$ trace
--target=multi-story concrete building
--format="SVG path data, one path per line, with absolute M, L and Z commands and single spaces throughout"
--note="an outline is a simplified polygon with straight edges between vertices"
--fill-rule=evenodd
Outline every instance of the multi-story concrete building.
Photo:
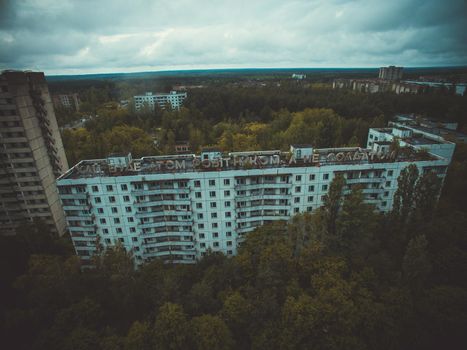
M 321 206 L 334 177 L 339 174 L 345 176 L 347 191 L 356 185 L 361 185 L 367 202 L 373 204 L 376 210 L 386 212 L 392 208 L 394 194 L 397 188 L 397 179 L 402 169 L 415 163 L 421 172 L 433 171 L 444 178 L 455 145 L 437 138 L 413 133 L 399 134 L 408 150 L 398 155 L 393 154 L 389 146 L 390 140 L 400 133 L 399 128 L 370 129 L 368 147 L 364 149 L 358 147 L 323 149 L 314 149 L 309 145 L 293 145 L 289 152 L 273 151 L 235 152 L 224 155 L 216 149 L 205 150 L 199 155 L 190 154 L 132 159 L 130 155 L 97 160 L 86 160 L 79 163 L 58 179 L 59 190 L 74 245 L 79 256 L 86 262 L 99 249 L 119 243 L 133 251 L 137 264 L 156 258 L 183 263 L 193 263 L 209 249 L 234 256 L 247 233 L 264 224 L 278 220 L 287 220 L 294 214 L 313 211 Z M 416 151 L 426 146 L 427 152 Z
M 379 70 L 379 79 L 387 80 L 392 81 L 401 80 L 402 78 L 403 71 L 403 67 L 389 66 L 387 67 L 381 67 Z
M 52 100 L 56 108 L 64 108 L 79 111 L 80 107 L 80 101 L 79 96 L 76 92 L 71 94 L 56 94 L 52 96 Z
M 0 175 L 0 232 L 6 234 L 13 234 L 17 225 L 26 221 L 41 218 L 49 225 L 52 230 L 61 234 L 65 231 L 66 223 L 57 190 L 55 179 L 68 169 L 67 162 L 57 124 L 51 99 L 43 73 L 35 72 L 5 71 L 0 76 Z
M 134 96 L 134 102 L 136 110 L 140 110 L 145 105 L 154 110 L 156 104 L 161 108 L 165 108 L 166 104 L 170 104 L 173 109 L 180 109 L 183 103 L 187 96 L 186 92 L 171 91 L 170 93 L 162 93 L 154 94 L 151 92 L 147 92 L 143 95 Z

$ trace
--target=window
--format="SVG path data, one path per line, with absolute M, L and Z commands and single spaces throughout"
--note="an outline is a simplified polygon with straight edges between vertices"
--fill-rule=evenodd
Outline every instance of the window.
M 224 193 L 225 198 L 226 197 L 230 196 L 230 190 L 225 190 Z
M 121 190 L 123 191 L 127 191 L 128 189 L 128 188 L 126 184 L 121 184 Z
M 107 191 L 109 192 L 113 191 L 113 186 L 111 185 L 107 185 L 106 188 Z
M 98 192 L 99 188 L 98 190 L 98 186 L 92 186 L 92 191 L 94 192 Z
M 200 187 L 200 181 L 196 180 L 198 181 L 194 181 L 194 186 L 196 187 Z
M 99 197 L 95 197 L 94 199 L 95 203 L 101 203 L 101 198 Z
M 204 233 L 200 233 L 199 236 L 200 239 L 204 239 L 205 238 L 205 234 Z
M 389 193 L 390 192 L 386 191 L 384 193 L 384 197 L 388 197 Z
M 116 232 L 118 233 L 122 233 L 122 229 L 120 228 L 116 228 Z
M 215 198 L 216 196 L 216 192 L 214 191 L 210 191 L 210 196 L 211 198 Z
M 309 178 L 311 182 L 312 181 L 315 180 L 315 174 L 310 174 Z
M 226 243 L 227 246 L 232 246 L 232 241 L 227 241 L 227 245 Z
M 294 213 L 299 213 L 299 208 L 294 208 Z
M 388 172 L 388 176 L 390 177 L 393 176 L 393 170 L 389 170 Z
M 197 215 L 198 219 L 203 219 L 203 214 L 202 213 L 198 213 Z
M 328 180 L 329 179 L 329 175 L 330 174 L 326 173 L 324 174 L 323 175 L 323 180 Z
M 296 175 L 295 180 L 297 181 L 301 181 L 302 177 L 301 175 Z
M 218 223 L 212 223 L 212 228 L 218 228 Z
M 106 244 L 111 244 L 111 240 L 108 238 L 106 238 L 105 241 Z
M 202 203 L 196 203 L 196 208 L 198 209 L 202 209 Z
M 314 192 L 315 187 L 313 186 L 315 185 L 311 185 L 308 187 L 308 191 L 310 192 Z
M 224 185 L 228 186 L 229 184 L 230 186 L 230 179 L 224 179 Z
M 118 211 L 117 207 L 112 207 L 111 209 L 112 213 L 118 213 Z
M 230 218 L 231 216 L 231 212 L 225 212 L 225 216 L 226 218 Z
M 227 250 L 227 254 L 230 255 L 234 254 L 233 253 L 233 251 L 231 250 Z
M 136 231 L 135 227 L 131 227 L 130 230 L 130 232 L 135 233 L 133 232 L 137 232 Z M 134 237 L 134 241 L 137 241 L 137 239 L 138 238 Z
M 129 222 L 134 222 L 134 218 L 132 217 L 128 217 L 127 220 Z
M 99 208 L 97 209 L 99 214 L 102 214 L 104 212 L 103 208 Z
M 391 185 L 391 181 L 387 181 L 385 184 L 385 187 L 390 187 Z
M 202 196 L 201 192 L 195 192 L 195 198 L 201 198 Z
M 216 208 L 217 206 L 216 202 L 211 202 L 210 205 L 211 208 Z
M 308 196 L 308 202 L 312 202 L 314 198 L 314 196 Z
M 120 219 L 118 218 L 114 218 L 114 222 L 115 224 L 119 224 L 120 223 Z
M 328 187 L 328 185 L 322 185 L 322 191 L 327 191 Z
M 114 196 L 109 196 L 109 202 L 111 203 L 115 203 L 115 201 L 116 201 Z
M 301 192 L 301 186 L 296 186 L 295 189 L 296 194 L 297 193 Z
M 209 180 L 209 186 L 215 186 L 215 180 Z
M 294 199 L 294 203 L 299 203 L 300 202 L 300 198 L 299 197 L 295 197 Z
M 214 242 L 213 245 L 215 247 L 219 247 L 219 243 L 218 242 Z
M 227 201 L 224 203 L 225 207 L 230 207 L 231 203 L 230 201 Z
M 200 229 L 204 229 L 204 224 L 198 224 L 198 228 Z
M 313 208 L 314 207 L 309 206 L 311 207 L 307 207 L 307 211 L 310 212 L 312 212 Z
M 200 243 L 200 247 L 203 248 L 205 248 L 206 244 L 204 243 Z
M 138 240 L 138 238 L 136 237 L 132 237 L 132 241 L 135 242 L 139 241 Z M 134 229 L 133 227 L 132 229 Z M 132 230 L 132 232 L 133 232 L 133 231 Z
M 104 234 L 108 234 L 108 229 L 104 228 L 103 231 Z
M 227 233 L 226 231 L 226 236 L 229 237 L 233 236 L 232 235 L 232 232 L 228 231 Z
M 212 238 L 218 238 L 219 235 L 218 232 L 213 232 L 212 236 L 214 237 Z
M 129 202 L 130 201 L 130 197 L 126 195 L 126 196 L 123 197 L 124 201 L 125 202 Z
M 226 222 L 226 227 L 231 227 L 232 225 L 232 223 L 230 222 Z
M 132 211 L 132 207 L 127 207 L 125 208 L 127 213 L 133 212 Z
M 217 218 L 217 213 L 211 213 L 211 218 Z
M 106 224 L 106 219 L 105 218 L 101 218 L 100 221 L 101 224 Z

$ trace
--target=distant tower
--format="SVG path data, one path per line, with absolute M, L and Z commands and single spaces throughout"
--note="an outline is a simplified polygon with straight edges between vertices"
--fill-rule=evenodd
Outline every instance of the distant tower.
M 385 80 L 394 81 L 401 80 L 402 78 L 403 71 L 403 67 L 389 66 L 387 67 L 381 67 L 379 70 L 379 78 Z
M 18 224 L 38 218 L 42 219 L 50 228 L 52 232 L 63 233 L 66 227 L 66 222 L 58 194 L 55 179 L 68 170 L 68 166 L 51 99 L 43 72 L 3 71 L 0 76 L 0 234 L 14 234 Z

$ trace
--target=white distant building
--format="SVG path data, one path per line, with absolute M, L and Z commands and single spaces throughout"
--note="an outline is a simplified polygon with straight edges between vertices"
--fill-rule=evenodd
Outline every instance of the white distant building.
M 278 220 L 288 220 L 297 213 L 311 212 L 322 206 L 331 182 L 336 175 L 343 175 L 346 180 L 346 192 L 357 184 L 362 186 L 366 202 L 373 204 L 376 211 L 387 212 L 392 208 L 394 194 L 397 188 L 397 179 L 401 171 L 410 164 L 415 164 L 421 173 L 432 171 L 444 178 L 456 144 L 444 140 L 437 135 L 419 134 L 412 130 L 395 127 L 369 129 L 368 148 L 349 147 L 345 148 L 313 149 L 310 145 L 293 145 L 289 152 L 269 151 L 235 152 L 224 154 L 215 149 L 205 149 L 199 156 L 193 154 L 147 157 L 132 160 L 131 156 L 113 156 L 106 159 L 81 161 L 57 180 L 61 199 L 76 252 L 86 263 L 97 250 L 120 243 L 133 254 L 138 264 L 157 258 L 178 263 L 193 263 L 210 249 L 234 256 L 246 235 L 257 227 Z M 390 143 L 396 136 L 404 146 L 410 151 L 396 157 L 391 152 Z M 416 152 L 421 149 L 427 149 L 424 153 Z
M 145 105 L 149 106 L 153 110 L 156 104 L 161 108 L 165 108 L 166 104 L 170 104 L 173 109 L 179 110 L 187 96 L 186 92 L 171 91 L 170 93 L 162 93 L 154 94 L 151 92 L 146 92 L 145 95 L 140 95 L 134 96 L 135 109 L 139 110 Z
M 302 80 L 306 78 L 306 75 L 304 74 L 292 74 L 292 77 L 293 79 Z

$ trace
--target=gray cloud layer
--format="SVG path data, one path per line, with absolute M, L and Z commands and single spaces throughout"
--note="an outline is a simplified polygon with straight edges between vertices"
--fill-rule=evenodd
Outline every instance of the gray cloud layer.
M 16 1 L 0 0 L 0 69 L 9 68 L 43 70 L 50 74 L 67 73 L 82 73 L 178 69 L 232 67 L 361 67 L 393 64 L 411 66 L 452 65 L 467 65 L 467 2 L 463 0 L 396 0 L 386 1 L 364 0 L 353 1 L 341 0 L 248 0 L 178 0 L 174 1 L 70 0 L 28 0 Z

